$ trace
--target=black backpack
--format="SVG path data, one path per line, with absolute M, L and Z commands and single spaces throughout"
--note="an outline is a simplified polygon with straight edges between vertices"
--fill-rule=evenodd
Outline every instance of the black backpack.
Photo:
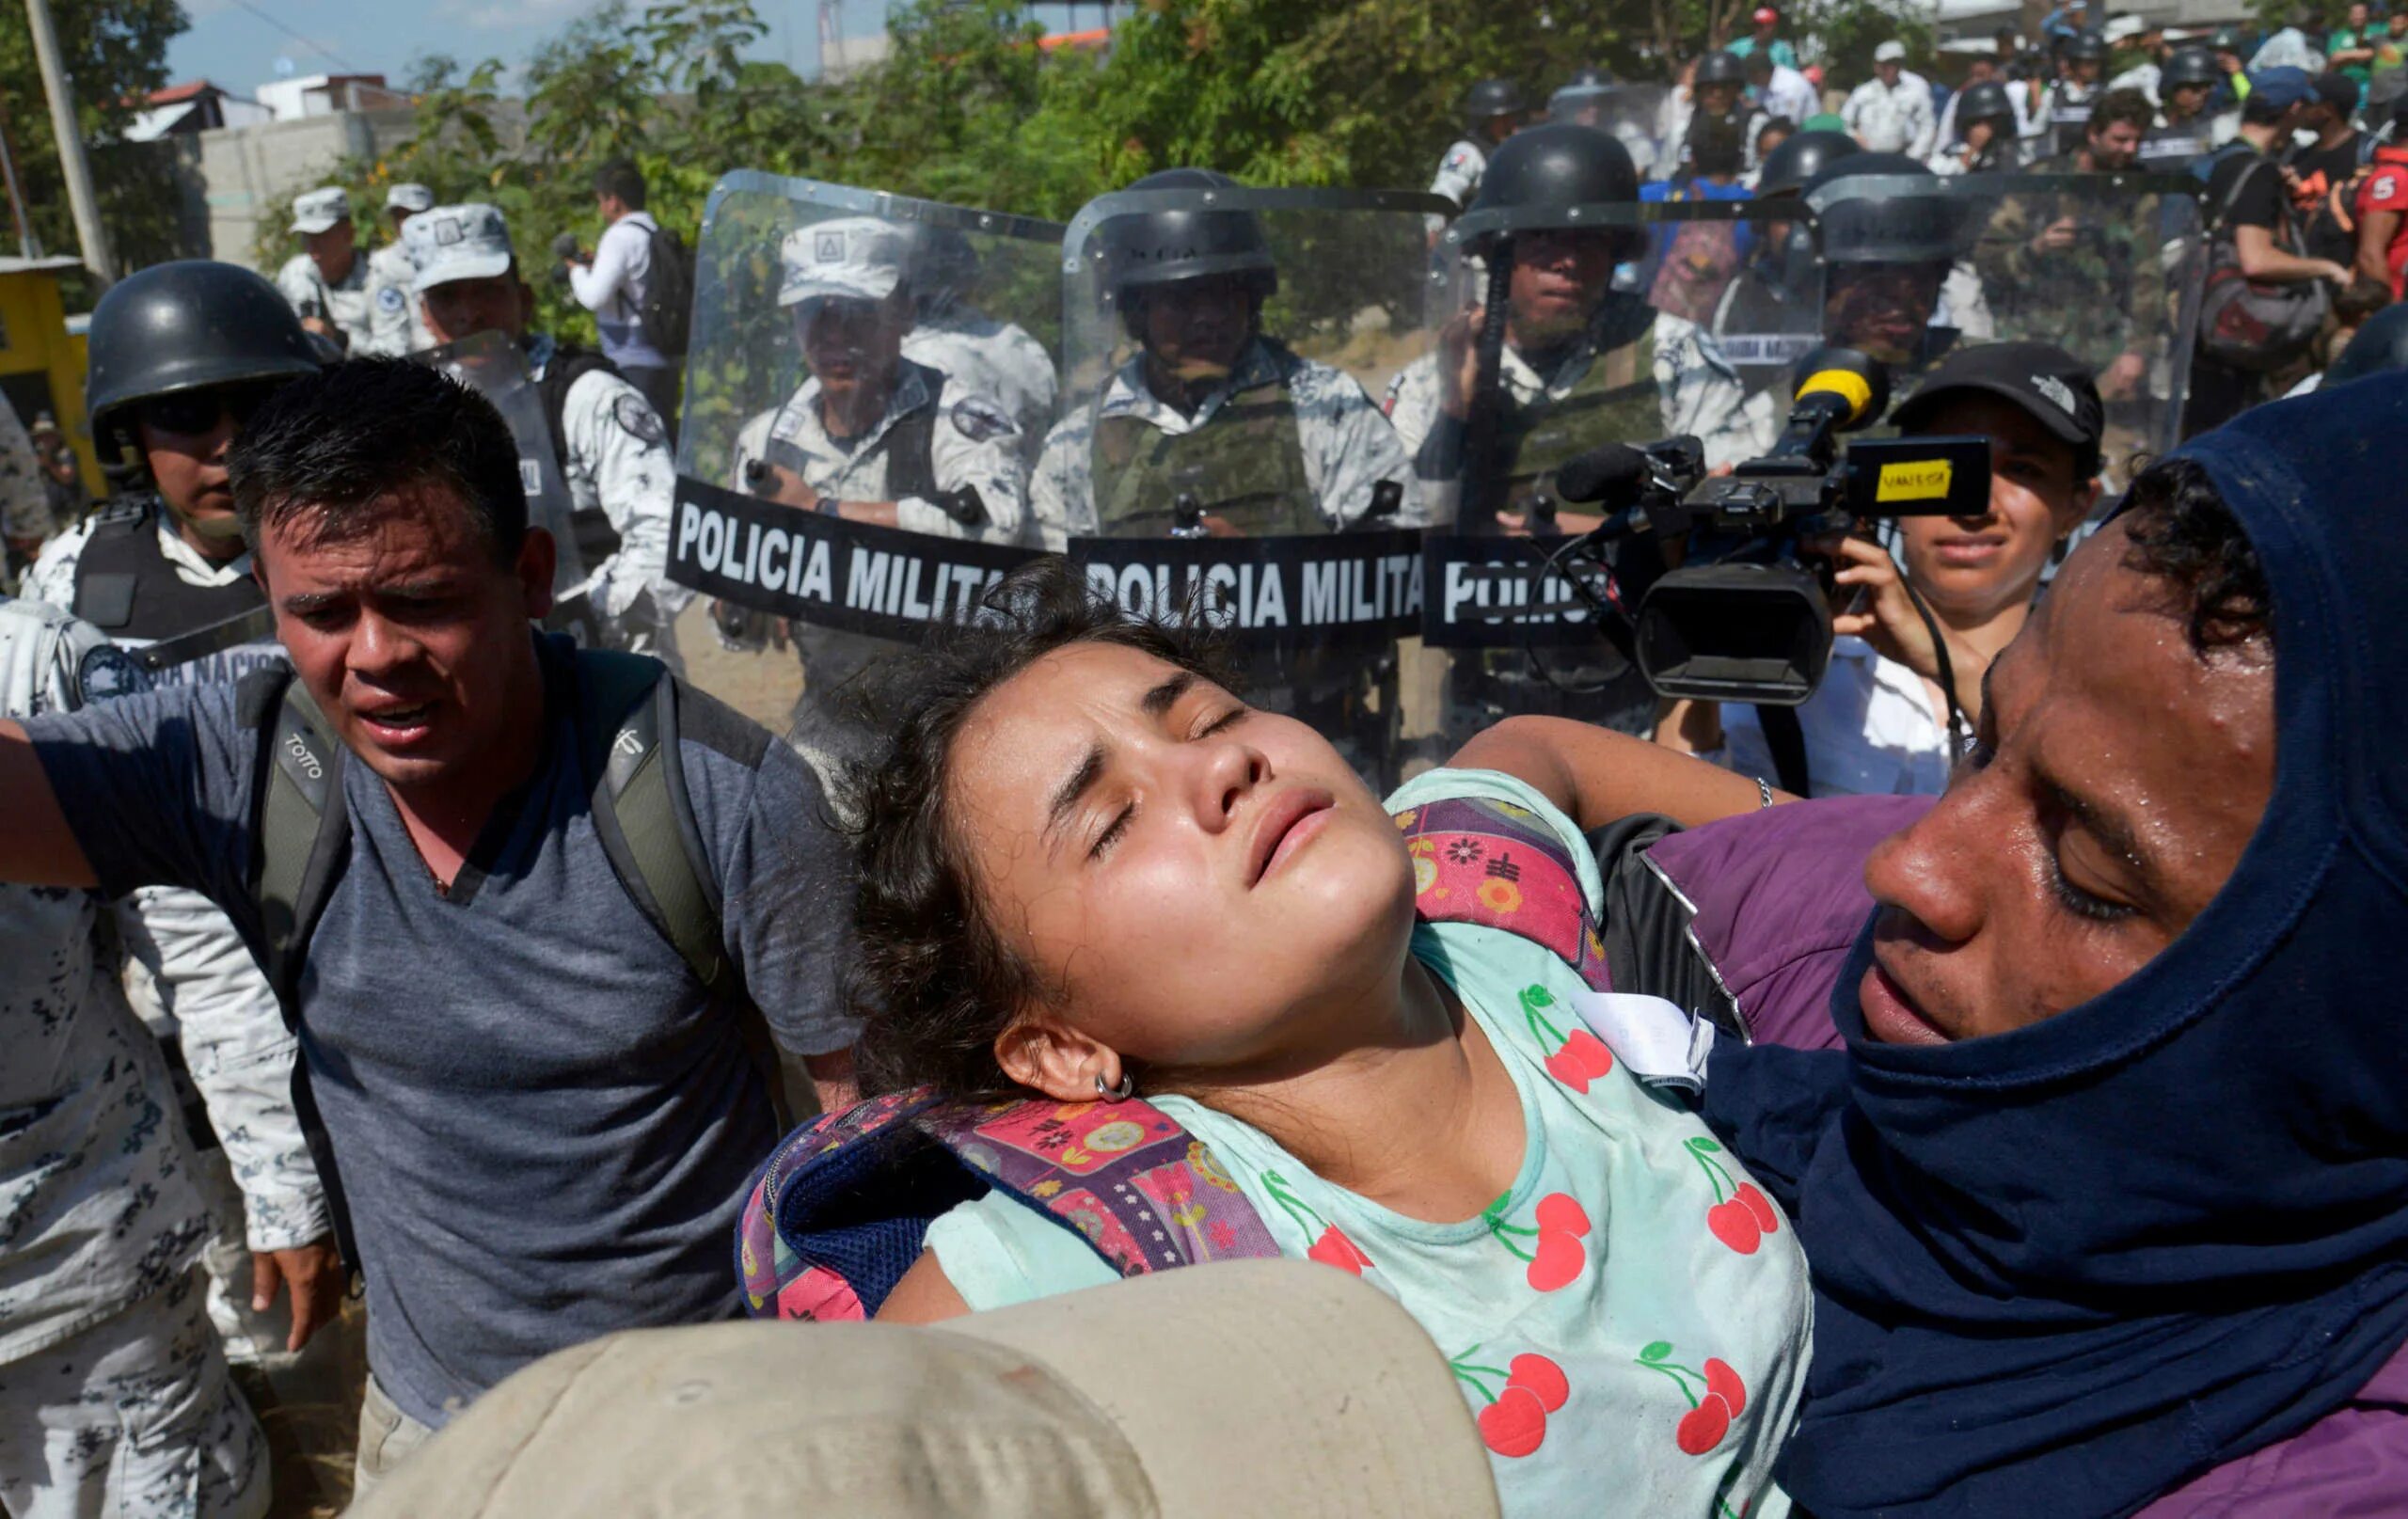
M 664 356 L 673 359 L 684 357 L 689 344 L 693 286 L 693 269 L 690 255 L 676 234 L 656 226 L 649 229 L 649 265 L 641 300 L 636 305 L 644 336 Z

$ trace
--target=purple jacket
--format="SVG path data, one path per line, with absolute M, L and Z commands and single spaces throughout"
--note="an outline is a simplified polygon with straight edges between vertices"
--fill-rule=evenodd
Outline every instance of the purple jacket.
M 1929 798 L 1857 797 L 1784 805 L 1662 838 L 1648 850 L 1657 873 L 1695 910 L 1690 932 L 1735 1002 L 1752 1039 L 1800 1048 L 1835 1050 L 1843 1045 L 1829 1011 L 1833 983 L 1874 904 L 1863 883 L 1864 860 L 1877 841 L 1915 821 L 1932 803 Z M 2212 1469 L 2141 1510 L 2140 1519 L 2223 1519 L 2240 1515 L 2393 1516 L 2408 1513 L 2408 1348 L 2404 1348 L 2353 1400 L 2299 1434 Z

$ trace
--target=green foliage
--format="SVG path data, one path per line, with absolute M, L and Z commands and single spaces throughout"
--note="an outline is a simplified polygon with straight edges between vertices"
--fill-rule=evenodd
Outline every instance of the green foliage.
M 85 142 L 99 148 L 118 141 L 150 92 L 166 84 L 166 55 L 170 40 L 187 28 L 188 19 L 177 0 L 51 0 L 51 9 Z M 72 255 L 78 247 L 52 127 L 22 0 L 4 0 L 13 14 L 0 29 L 0 131 L 5 131 L 24 196 L 24 210 L 47 253 Z M 147 159 L 118 186 L 95 182 L 112 241 L 133 251 L 172 245 L 175 230 L 174 195 L 155 193 L 154 164 Z M 0 223 L 0 248 L 16 253 L 14 223 Z M 71 288 L 66 294 L 71 309 L 87 304 L 92 293 Z

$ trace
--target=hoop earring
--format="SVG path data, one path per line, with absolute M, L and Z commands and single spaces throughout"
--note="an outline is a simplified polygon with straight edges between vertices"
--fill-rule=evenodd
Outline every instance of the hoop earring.
M 1133 1089 L 1133 1073 L 1124 1069 L 1117 1087 L 1108 1086 L 1100 1072 L 1093 1077 L 1098 1098 L 1112 1100 L 1126 1100 L 1132 1096 Z

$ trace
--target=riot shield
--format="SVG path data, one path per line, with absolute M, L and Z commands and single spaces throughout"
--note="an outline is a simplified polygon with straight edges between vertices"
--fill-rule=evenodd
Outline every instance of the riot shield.
M 1557 90 L 1550 99 L 1546 114 L 1549 122 L 1586 125 L 1603 130 L 1622 142 L 1641 180 L 1666 178 L 1677 165 L 1681 144 L 1664 137 L 1671 125 L 1667 112 L 1671 94 L 1669 85 L 1612 83 L 1593 85 L 1570 85 Z
M 510 428 L 518 446 L 520 471 L 528 500 L 529 523 L 548 530 L 556 544 L 555 594 L 566 598 L 581 585 L 590 570 L 581 560 L 573 522 L 573 507 L 540 395 L 529 374 L 523 351 L 504 334 L 495 329 L 409 356 L 474 388 L 493 403 Z
M 1402 733 L 1397 637 L 1416 625 L 1417 530 L 1425 515 L 1412 460 L 1381 409 L 1389 382 L 1427 349 L 1428 217 L 1451 209 L 1434 197 L 1395 192 L 1259 190 L 1204 184 L 1123 191 L 1091 201 L 1073 220 L 1063 254 L 1066 411 L 1038 462 L 1030 500 L 1042 530 L 1139 608 L 1202 578 L 1209 599 L 1196 607 L 1152 605 L 1147 609 L 1214 618 L 1238 645 L 1255 701 L 1311 721 L 1374 781 L 1396 778 Z
M 1632 504 L 1633 476 L 1606 463 L 1614 445 L 1636 447 L 1683 435 L 1696 437 L 1709 468 L 1757 456 L 1770 448 L 1786 409 L 1767 375 L 1789 349 L 1810 347 L 1820 305 L 1813 258 L 1798 256 L 1804 208 L 1790 200 L 1527 206 L 1466 214 L 1448 229 L 1432 292 L 1434 346 L 1398 387 L 1392 419 L 1415 451 L 1434 509 L 1450 530 L 1432 535 L 1425 561 L 1433 641 L 1449 646 L 1442 730 L 1450 746 L 1506 716 L 1540 712 L 1645 732 L 1655 703 L 1624 649 L 1608 585 L 1570 583 L 1548 569 L 1560 546 Z M 1643 560 L 1653 548 L 1634 539 L 1624 549 Z
M 807 750 L 840 755 L 860 747 L 852 682 L 866 667 L 951 614 L 1034 549 L 1024 474 L 1057 408 L 1060 228 L 1054 224 L 827 183 L 739 170 L 721 179 L 711 195 L 695 247 L 695 287 L 678 451 L 679 490 L 670 546 L 671 578 L 701 592 L 679 632 L 690 679 Z

